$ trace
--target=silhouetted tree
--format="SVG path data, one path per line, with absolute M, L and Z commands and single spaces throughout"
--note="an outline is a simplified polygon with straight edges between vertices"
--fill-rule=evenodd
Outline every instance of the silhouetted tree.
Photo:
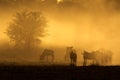
M 40 38 L 44 36 L 46 24 L 46 20 L 44 16 L 39 12 L 27 11 L 22 11 L 17 13 L 16 13 L 14 17 L 13 21 L 9 26 L 7 29 L 7 34 L 11 40 L 12 41 L 15 43 L 15 46 L 21 48 L 19 47 L 28 48 L 32 48 L 34 46 L 34 42 L 39 41 L 37 40 L 41 41 Z

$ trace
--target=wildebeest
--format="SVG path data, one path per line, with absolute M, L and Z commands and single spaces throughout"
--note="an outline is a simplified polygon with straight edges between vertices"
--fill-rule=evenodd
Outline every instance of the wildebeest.
M 45 62 L 49 62 L 49 61 L 53 62 L 54 60 L 54 51 L 49 49 L 44 49 L 43 53 L 40 55 L 40 60 Z
M 99 54 L 98 56 L 96 52 L 96 56 L 97 55 L 96 59 L 99 63 L 101 65 L 111 65 L 112 61 L 112 58 L 113 52 L 109 50 L 108 50 L 103 49 L 98 51 L 99 53 Z M 100 61 L 99 59 L 100 57 Z
M 74 47 L 67 47 L 65 57 L 65 61 L 70 62 L 72 66 L 73 65 L 76 65 L 77 60 L 77 56 L 76 51 L 72 48 Z
M 71 65 L 76 65 L 77 59 L 77 55 L 75 50 L 72 50 L 70 53 Z
M 67 46 L 66 51 L 64 58 L 66 62 L 70 62 L 70 52 L 71 52 L 73 47 L 68 47 Z
M 95 61 L 95 56 L 94 52 L 89 52 L 85 51 L 82 53 L 84 61 L 83 62 L 83 66 L 86 66 L 87 64 L 88 59 L 89 60 L 93 60 L 93 64 L 95 62 L 94 59 Z
M 94 62 L 91 64 L 99 65 L 103 65 L 101 66 L 106 65 L 107 65 L 111 64 L 112 58 L 112 52 L 108 50 L 97 50 L 95 51 L 89 52 L 85 51 L 82 53 L 84 61 L 83 62 L 83 66 L 86 66 L 87 64 L 87 63 L 88 60 L 92 60 Z

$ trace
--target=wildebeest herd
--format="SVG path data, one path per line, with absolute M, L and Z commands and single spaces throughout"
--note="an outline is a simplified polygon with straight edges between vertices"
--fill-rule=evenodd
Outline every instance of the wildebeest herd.
M 101 65 L 102 66 L 111 65 L 112 59 L 112 53 L 113 55 L 112 51 L 103 49 L 99 49 L 99 50 L 88 52 L 90 51 L 83 50 L 81 53 L 81 54 L 83 57 L 83 66 L 87 66 L 88 65 L 88 61 L 89 61 L 93 62 L 90 64 L 95 65 Z M 66 55 L 65 53 L 64 58 L 65 62 L 68 62 L 72 65 L 76 65 L 77 61 L 77 55 L 76 50 L 72 47 L 67 47 L 66 50 Z M 45 62 L 53 62 L 54 60 L 54 51 L 49 49 L 44 49 L 44 50 L 40 56 L 40 61 Z
M 83 66 L 86 66 L 87 64 L 87 60 L 91 60 L 94 62 L 91 64 L 100 65 L 104 65 L 102 66 L 107 65 L 111 65 L 112 59 L 112 53 L 113 55 L 112 51 L 101 49 L 103 50 L 98 50 L 90 52 L 85 51 L 82 53 L 84 61 L 83 64 Z

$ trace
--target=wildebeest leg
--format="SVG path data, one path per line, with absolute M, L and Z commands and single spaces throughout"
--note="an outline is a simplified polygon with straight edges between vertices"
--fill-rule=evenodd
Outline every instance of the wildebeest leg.
M 71 60 L 71 66 L 72 64 L 72 58 Z
M 47 63 L 48 61 L 48 55 L 46 56 L 47 58 Z
M 83 66 L 85 66 L 85 58 L 83 61 Z
M 97 64 L 96 59 L 92 59 L 93 63 L 91 64 Z
M 71 60 L 71 65 L 75 64 L 74 63 L 72 57 Z
M 54 55 L 50 56 L 52 57 L 52 63 L 54 60 Z
M 74 65 L 74 59 L 72 59 L 72 65 Z
M 87 62 L 87 59 L 84 58 L 83 66 L 86 66 Z
M 74 64 L 76 67 L 76 59 L 74 59 Z

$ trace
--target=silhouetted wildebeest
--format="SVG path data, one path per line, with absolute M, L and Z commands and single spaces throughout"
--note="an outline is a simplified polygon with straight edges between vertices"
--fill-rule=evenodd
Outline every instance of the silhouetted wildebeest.
M 94 63 L 95 57 L 94 52 L 89 52 L 85 51 L 82 53 L 84 61 L 83 62 L 83 66 L 86 66 L 87 64 L 87 60 L 93 60 L 93 64 Z
M 110 65 L 112 60 L 112 52 L 108 50 L 99 50 L 90 52 L 85 51 L 82 53 L 84 61 L 83 62 L 83 66 L 86 66 L 87 64 L 87 60 L 91 60 L 94 62 L 92 64 L 105 66 L 106 65 Z
M 71 65 L 76 65 L 77 60 L 77 56 L 76 51 L 72 48 L 74 47 L 67 47 L 65 57 L 65 61 L 70 62 L 71 62 Z
M 76 65 L 77 59 L 77 55 L 75 50 L 72 50 L 70 53 L 71 65 Z
M 97 51 L 96 52 L 96 60 L 98 64 L 103 65 L 111 65 L 113 52 L 109 50 L 102 49 Z
M 49 49 L 44 49 L 43 53 L 40 55 L 40 60 L 44 62 L 50 62 L 48 61 L 53 62 L 54 60 L 54 51 Z
M 64 58 L 66 62 L 70 62 L 70 52 L 71 52 L 73 47 L 68 47 L 67 46 L 66 51 Z

